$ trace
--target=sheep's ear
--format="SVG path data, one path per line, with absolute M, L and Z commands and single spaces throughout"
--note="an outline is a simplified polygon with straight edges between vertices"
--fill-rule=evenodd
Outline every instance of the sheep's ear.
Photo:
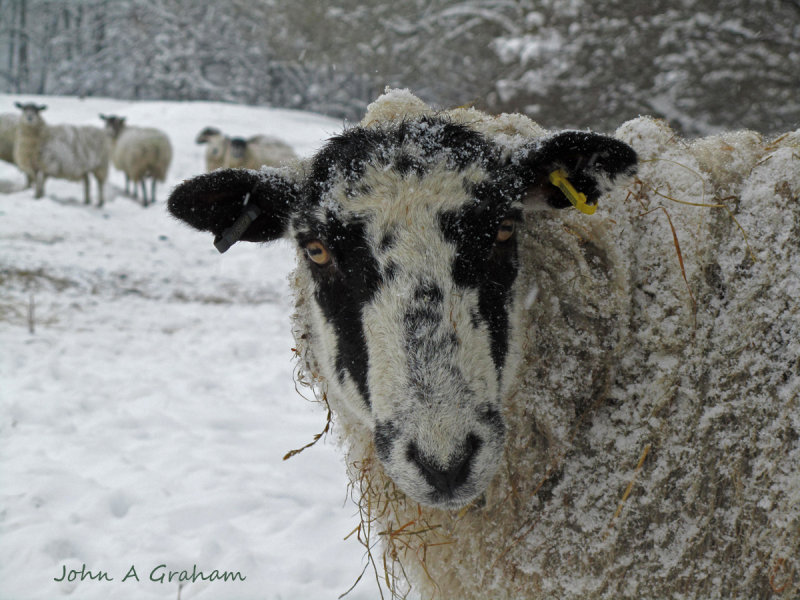
M 544 139 L 522 149 L 513 159 L 514 165 L 527 188 L 526 203 L 533 207 L 566 208 L 573 205 L 582 211 L 590 214 L 594 212 L 599 198 L 616 184 L 620 178 L 634 175 L 637 167 L 637 155 L 631 147 L 615 138 L 595 133 L 576 131 L 566 131 Z
M 39 105 L 35 107 L 37 111 L 38 113 L 47 109 L 47 105 Z
M 16 107 L 20 109 L 24 109 L 24 105 L 23 104 L 19 102 L 16 102 L 14 103 L 15 107 Z
M 184 181 L 173 190 L 168 201 L 168 209 L 171 214 L 198 230 L 212 232 L 215 237 L 214 244 L 220 252 L 224 252 L 237 241 L 268 242 L 284 236 L 300 196 L 297 184 L 290 179 L 286 169 L 272 169 L 260 171 L 237 169 L 222 169 Z

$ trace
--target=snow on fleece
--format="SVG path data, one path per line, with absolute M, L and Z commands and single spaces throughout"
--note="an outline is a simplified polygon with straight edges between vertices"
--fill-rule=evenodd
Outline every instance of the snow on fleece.
M 394 487 L 377 460 L 371 431 L 343 410 L 336 418 L 354 488 L 364 493 L 359 502 L 365 524 L 386 533 L 375 563 L 389 565 L 392 591 L 438 598 L 534 598 L 637 597 L 710 598 L 797 597 L 800 586 L 800 319 L 797 300 L 800 289 L 800 131 L 769 141 L 752 132 L 737 132 L 694 141 L 681 140 L 665 123 L 645 117 L 624 123 L 614 135 L 637 150 L 640 171 L 631 185 L 602 198 L 598 212 L 590 218 L 575 211 L 527 213 L 520 253 L 527 283 L 524 361 L 517 386 L 505 398 L 503 410 L 508 429 L 504 465 L 483 497 L 464 511 L 447 511 L 419 505 Z M 449 115 L 513 149 L 541 132 L 539 127 L 517 114 L 490 118 L 476 111 L 459 109 Z M 392 90 L 371 106 L 363 125 L 433 113 L 406 90 Z M 320 371 L 313 344 L 307 344 L 310 299 L 299 279 L 295 335 L 309 378 Z

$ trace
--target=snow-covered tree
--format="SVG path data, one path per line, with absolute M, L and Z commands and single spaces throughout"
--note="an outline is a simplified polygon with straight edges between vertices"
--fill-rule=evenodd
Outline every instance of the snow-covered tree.
M 800 0 L 763 0 L 757 7 L 747 0 L 607 0 L 409 0 L 405 2 L 346 0 L 323 2 L 316 0 L 228 0 L 225 4 L 209 0 L 0 0 L 0 90 L 8 92 L 95 95 L 131 98 L 201 99 L 264 104 L 317 111 L 355 120 L 386 85 L 411 88 L 426 101 L 444 107 L 472 104 L 491 111 L 524 111 L 547 126 L 610 129 L 639 113 L 664 117 L 683 133 L 707 133 L 719 128 L 749 127 L 766 132 L 784 130 L 800 123 L 800 87 L 796 73 L 800 60 Z
M 748 127 L 767 132 L 784 130 L 800 122 L 800 82 L 797 75 L 800 62 L 800 3 L 794 0 L 764 0 L 756 6 L 744 0 L 656 0 L 644 3 L 636 0 L 612 0 L 600 3 L 587 0 L 526 0 L 525 33 L 496 39 L 492 45 L 500 58 L 515 69 L 499 80 L 490 102 L 497 108 L 522 108 L 547 125 L 613 127 L 621 121 L 645 113 L 667 118 L 676 127 L 687 133 L 704 133 L 719 128 Z

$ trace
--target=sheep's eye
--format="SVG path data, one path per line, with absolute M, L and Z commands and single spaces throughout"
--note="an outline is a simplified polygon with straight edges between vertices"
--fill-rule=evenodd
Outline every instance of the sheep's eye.
M 498 229 L 496 239 L 497 242 L 505 242 L 509 240 L 513 235 L 515 230 L 515 222 L 510 219 L 504 219 L 501 223 Z
M 319 240 L 315 240 L 305 244 L 304 248 L 309 259 L 318 265 L 323 266 L 329 264 L 331 261 L 331 255 L 327 248 Z

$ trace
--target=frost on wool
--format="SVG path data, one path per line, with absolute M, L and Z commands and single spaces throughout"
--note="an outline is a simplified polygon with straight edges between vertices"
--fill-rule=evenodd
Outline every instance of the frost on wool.
M 471 277 L 462 259 L 486 242 L 482 230 L 454 250 L 436 232 L 448 233 L 449 216 L 430 221 L 426 206 L 442 215 L 462 204 L 493 206 L 491 196 L 472 197 L 495 162 L 513 165 L 525 148 L 543 148 L 560 138 L 518 115 L 487 116 L 466 108 L 437 114 L 405 91 L 391 91 L 371 105 L 360 129 L 341 137 L 359 158 L 338 178 L 339 163 L 323 153 L 297 170 L 210 174 L 178 186 L 169 203 L 174 215 L 215 234 L 237 221 L 245 195 L 274 209 L 273 218 L 255 217 L 241 240 L 275 240 L 287 226 L 298 245 L 298 268 L 292 279 L 297 296 L 294 328 L 303 379 L 313 380 L 332 408 L 362 518 L 361 540 L 370 545 L 380 530 L 384 556 L 372 556 L 377 565 L 387 565 L 393 595 L 412 590 L 434 598 L 609 598 L 632 597 L 709 598 L 797 597 L 800 586 L 800 321 L 796 299 L 800 290 L 800 181 L 798 132 L 770 141 L 746 132 L 686 143 L 661 122 L 643 117 L 622 125 L 615 136 L 637 150 L 640 171 L 629 186 L 602 196 L 595 216 L 526 205 L 513 226 L 497 215 L 497 240 L 514 240 L 519 271 L 513 285 L 516 310 L 508 331 L 508 358 L 521 367 L 502 381 L 499 414 L 484 413 L 487 422 L 506 424 L 501 461 L 486 487 L 463 508 L 424 498 L 383 457 L 400 430 L 417 426 L 413 408 L 388 428 L 367 418 L 401 398 L 408 381 L 381 382 L 385 372 L 406 369 L 433 392 L 450 383 L 465 398 L 479 385 L 496 385 L 478 350 L 487 327 L 480 311 L 470 312 L 470 286 L 453 295 L 441 273 L 429 273 L 436 282 L 393 295 L 338 303 L 340 312 L 327 312 L 324 291 L 339 269 L 351 268 L 365 281 L 403 282 L 404 272 L 451 260 L 454 281 Z M 595 152 L 582 155 L 569 177 L 580 191 L 602 185 Z M 456 418 L 441 412 L 443 432 L 471 419 L 471 407 L 464 403 Z M 362 231 L 337 225 L 348 215 L 374 215 Z M 430 323 L 441 307 L 454 328 L 448 337 Z M 473 368 L 459 371 L 447 353 L 471 345 L 463 360 Z M 418 354 L 439 365 L 440 382 L 418 364 Z M 292 216 L 310 194 L 320 200 L 304 217 Z M 404 142 L 386 145 L 386 132 L 404 132 Z M 398 335 L 397 324 L 405 318 L 418 327 Z M 463 125 L 481 137 L 443 126 L 446 122 Z M 362 352 L 367 364 L 337 359 Z M 408 447 L 408 463 L 419 462 L 419 448 Z M 347 261 L 370 250 L 378 260 Z M 493 189 L 510 197 L 519 191 L 512 185 Z M 405 354 L 386 342 L 405 338 Z M 375 318 L 379 307 L 401 319 Z M 534 196 L 553 192 L 545 185 L 533 186 Z M 422 413 L 431 408 L 422 396 L 416 408 Z M 364 319 L 364 333 L 346 325 Z M 369 391 L 370 406 L 356 404 Z
M 590 219 L 573 211 L 548 217 L 529 215 L 524 245 L 536 300 L 529 309 L 521 384 L 503 408 L 510 431 L 505 464 L 481 504 L 460 515 L 434 511 L 409 502 L 381 501 L 380 485 L 371 486 L 371 516 L 385 532 L 412 522 L 432 529 L 425 536 L 387 537 L 387 561 L 425 597 L 448 598 L 755 598 L 796 598 L 800 592 L 800 313 L 797 300 L 800 289 L 800 131 L 769 142 L 748 131 L 687 143 L 661 122 L 643 117 L 622 125 L 615 135 L 635 148 L 642 162 L 634 185 L 601 201 L 599 212 Z M 376 469 L 367 437 L 349 434 L 351 478 L 363 482 L 362 465 Z M 676 233 L 688 283 L 684 281 L 672 226 Z

